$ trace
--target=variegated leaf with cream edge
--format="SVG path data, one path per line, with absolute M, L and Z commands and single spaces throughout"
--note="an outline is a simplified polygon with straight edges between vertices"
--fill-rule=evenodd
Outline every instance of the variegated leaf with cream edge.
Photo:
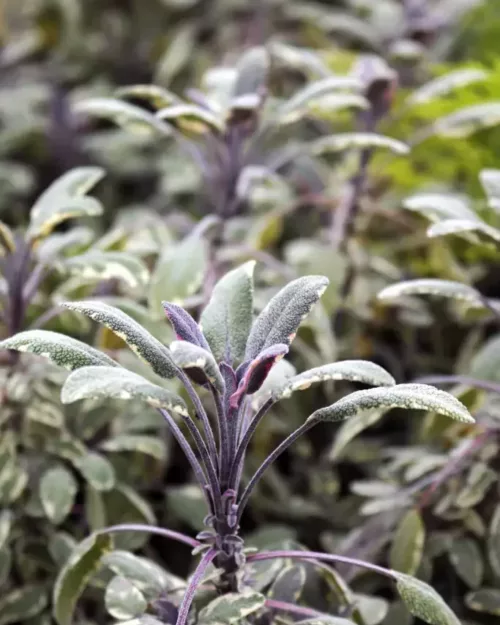
M 407 296 L 422 295 L 427 295 L 452 299 L 465 302 L 469 305 L 475 307 L 484 307 L 483 299 L 480 293 L 474 288 L 462 283 L 439 279 L 425 278 L 400 282 L 389 286 L 380 291 L 377 296 L 380 301 L 387 302 L 394 301 Z
M 148 283 L 149 277 L 149 273 L 147 267 L 140 259 L 133 255 L 125 252 L 91 250 L 80 255 L 71 257 L 63 262 L 62 266 L 69 271 L 71 275 L 79 276 L 86 280 L 93 280 L 98 281 L 115 279 L 122 282 L 132 289 L 143 287 Z
M 106 588 L 105 595 L 105 603 L 106 609 L 111 616 L 120 621 L 131 619 L 141 615 L 147 610 L 148 603 L 141 591 L 127 578 L 120 576 L 116 576 L 111 579 Z
M 127 400 L 133 398 L 138 398 L 156 408 L 163 408 L 180 415 L 188 415 L 187 406 L 181 398 L 167 390 L 150 382 L 141 376 L 125 369 L 102 367 L 85 367 L 75 371 L 67 378 L 61 392 L 61 399 L 63 403 L 68 404 L 83 399 L 94 399 L 106 397 Z
M 240 622 L 248 616 L 256 612 L 265 605 L 265 597 L 261 594 L 248 589 L 238 593 L 228 593 L 217 598 L 212 601 L 199 612 L 198 619 L 199 624 L 220 624 L 233 625 Z
M 199 384 L 212 384 L 218 391 L 222 393 L 224 389 L 224 381 L 216 362 L 212 354 L 201 347 L 185 341 L 175 341 L 171 343 L 170 347 L 175 364 L 186 372 L 192 380 Z

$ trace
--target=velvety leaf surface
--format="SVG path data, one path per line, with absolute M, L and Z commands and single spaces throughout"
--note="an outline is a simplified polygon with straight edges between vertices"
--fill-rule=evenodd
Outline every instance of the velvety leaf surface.
M 446 604 L 438 593 L 427 584 L 420 580 L 405 574 L 397 573 L 397 589 L 401 598 L 410 612 L 416 617 L 421 619 L 430 625 L 460 625 L 460 621 Z
M 214 358 L 212 354 L 200 346 L 184 341 L 174 341 L 170 346 L 174 362 L 180 368 L 184 370 L 193 380 L 199 384 L 211 383 L 219 392 L 223 392 L 224 386 L 224 381 Z
M 103 353 L 73 338 L 47 330 L 28 330 L 0 342 L 0 349 L 9 349 L 24 352 L 30 352 L 48 358 L 56 364 L 70 370 L 88 366 L 97 366 L 118 367 L 117 363 Z
M 82 313 L 108 328 L 127 343 L 132 350 L 144 361 L 152 367 L 153 371 L 162 377 L 170 378 L 176 376 L 176 369 L 168 349 L 138 323 L 127 314 L 118 309 L 101 302 L 88 300 L 90 301 L 73 302 L 65 304 L 67 308 Z
M 180 397 L 161 387 L 151 383 L 137 374 L 121 368 L 97 367 L 85 367 L 72 373 L 67 379 L 61 391 L 61 399 L 63 403 L 71 403 L 83 399 L 107 397 L 126 400 L 136 398 L 143 400 L 156 408 L 164 408 L 178 414 L 184 415 L 188 414 L 186 405 Z
M 400 521 L 393 539 L 390 552 L 390 564 L 392 568 L 406 574 L 413 575 L 416 573 L 422 558 L 425 539 L 425 526 L 418 510 L 414 509 L 407 512 Z
M 42 476 L 40 482 L 39 492 L 41 503 L 47 517 L 55 524 L 60 524 L 67 517 L 73 506 L 78 488 L 77 483 L 71 472 L 62 466 L 57 466 L 46 471 Z
M 216 624 L 221 623 L 231 625 L 239 622 L 251 614 L 263 607 L 265 602 L 265 597 L 259 593 L 249 590 L 245 590 L 239 593 L 229 593 L 218 598 L 212 601 L 199 612 L 199 623 Z
M 106 608 L 109 614 L 116 619 L 121 621 L 131 619 L 144 613 L 147 608 L 147 601 L 139 589 L 130 581 L 124 577 L 119 576 L 115 576 L 109 583 L 106 588 L 104 600 Z

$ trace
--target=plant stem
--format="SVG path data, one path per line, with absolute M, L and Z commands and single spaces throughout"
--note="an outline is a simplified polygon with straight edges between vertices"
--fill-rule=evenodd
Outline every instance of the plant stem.
M 176 625 L 185 625 L 188 619 L 189 611 L 197 589 L 209 565 L 216 556 L 217 552 L 216 549 L 211 548 L 203 556 L 195 570 L 191 578 L 187 587 L 181 603 L 179 609 Z
M 246 449 L 257 427 L 262 419 L 274 403 L 274 399 L 270 398 L 261 406 L 245 431 L 237 449 L 231 468 L 229 480 L 229 488 L 236 490 L 238 486 L 237 481 L 237 477 L 240 472 L 240 468 L 244 461 Z
M 215 467 L 218 463 L 218 455 L 214 435 L 205 409 L 190 380 L 183 370 L 178 369 L 178 377 L 184 386 L 189 396 L 202 423 L 208 447 L 208 452 L 215 469 Z
M 213 491 L 210 500 L 206 488 L 207 486 L 211 486 L 211 481 L 207 479 L 207 477 L 202 467 L 189 443 L 181 430 L 176 423 L 174 419 L 166 409 L 159 409 L 159 411 L 167 422 L 174 437 L 182 449 L 188 460 L 194 472 L 198 482 L 207 500 L 208 505 L 211 510 L 214 506 L 213 500 L 216 495 Z
M 156 526 L 152 526 L 141 524 L 118 524 L 120 525 L 110 526 L 97 531 L 93 534 L 101 534 L 125 532 L 140 532 L 154 534 L 166 537 L 188 545 L 194 548 L 200 546 L 200 542 L 182 533 Z
M 309 618 L 328 618 L 328 615 L 319 611 L 309 608 L 282 601 L 270 599 L 266 599 L 265 603 L 266 607 L 270 608 L 289 612 Z
M 240 519 L 243 511 L 253 490 L 265 471 L 288 447 L 309 430 L 316 425 L 317 421 L 307 421 L 291 434 L 264 460 L 251 479 L 244 491 L 238 504 L 238 522 Z
M 251 554 L 247 556 L 247 561 L 251 562 L 283 558 L 287 558 L 305 560 L 316 560 L 328 562 L 348 564 L 369 570 L 393 579 L 397 581 L 397 575 L 392 571 L 371 563 L 356 559 L 338 555 L 330 554 L 326 554 L 321 552 L 284 550 L 277 550 L 275 551 L 266 551 L 255 554 Z
M 222 485 L 227 480 L 227 476 L 229 469 L 229 437 L 227 421 L 223 403 L 219 394 L 216 389 L 212 385 L 211 389 L 216 407 L 217 419 L 219 426 L 219 479 Z

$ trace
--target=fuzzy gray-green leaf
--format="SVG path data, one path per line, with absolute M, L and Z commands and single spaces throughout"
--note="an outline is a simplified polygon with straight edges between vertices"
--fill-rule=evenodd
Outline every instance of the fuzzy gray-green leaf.
M 116 574 L 129 579 L 142 592 L 155 596 L 168 587 L 168 577 L 157 564 L 127 551 L 120 550 L 116 550 L 105 555 L 101 563 Z
M 192 379 L 201 384 L 208 382 L 212 384 L 218 391 L 222 393 L 224 388 L 224 381 L 218 367 L 213 355 L 201 347 L 192 343 L 185 341 L 174 341 L 170 346 L 173 359 L 177 366 L 191 375 Z
M 173 393 L 150 382 L 141 376 L 125 369 L 105 367 L 84 367 L 72 373 L 67 379 L 61 391 L 62 402 L 67 404 L 83 399 L 94 399 L 107 397 L 126 400 L 134 398 L 141 399 L 156 408 L 164 408 L 180 415 L 188 415 L 187 408 L 183 400 Z
M 479 307 L 483 306 L 482 299 L 480 293 L 473 288 L 465 284 L 448 280 L 434 279 L 416 279 L 397 283 L 383 289 L 378 295 L 378 299 L 382 301 L 387 301 L 396 300 L 406 296 L 421 295 L 428 295 L 453 299 L 466 302 L 470 305 Z
M 312 307 L 320 298 L 329 284 L 329 280 L 323 276 L 304 276 L 289 283 L 272 298 L 254 322 L 248 340 L 245 355 L 245 360 L 253 360 L 262 351 L 266 348 L 279 343 L 290 345 L 297 331 L 300 324 L 309 313 Z
M 460 234 L 473 232 L 478 233 L 498 243 L 500 242 L 500 230 L 497 229 L 476 218 L 477 219 L 450 219 L 439 222 L 429 227 L 427 231 L 427 236 L 433 238 L 455 234 Z
M 472 610 L 483 613 L 500 616 L 500 590 L 497 588 L 481 588 L 466 595 L 465 600 L 466 605 Z
M 84 314 L 108 328 L 127 343 L 132 350 L 144 361 L 152 367 L 153 371 L 162 377 L 171 378 L 176 375 L 176 369 L 170 353 L 167 348 L 136 321 L 122 311 L 118 309 L 101 302 L 90 300 L 86 301 L 66 303 L 65 306 L 70 309 Z
M 318 410 L 311 415 L 308 420 L 315 421 L 339 421 L 365 413 L 387 408 L 399 408 L 409 410 L 422 410 L 435 412 L 449 417 L 455 420 L 466 423 L 471 423 L 475 421 L 462 403 L 450 394 L 425 384 L 402 384 L 391 387 L 370 389 L 353 392 L 332 405 Z
M 20 623 L 38 615 L 45 609 L 48 603 L 47 591 L 40 585 L 31 585 L 19 588 L 6 593 L 5 590 L 0 598 L 0 625 L 8 625 L 12 623 Z
M 200 325 L 217 362 L 227 359 L 232 362 L 240 362 L 243 358 L 252 322 L 253 310 L 253 274 L 255 262 L 250 261 L 224 275 L 215 286 L 210 301 L 201 316 Z
M 135 587 L 133 583 L 124 577 L 118 576 L 114 576 L 106 587 L 105 596 L 105 605 L 108 612 L 113 618 L 121 621 L 131 619 L 141 615 L 146 611 L 148 604 L 144 596 L 139 589 Z
M 53 590 L 53 616 L 59 625 L 71 625 L 76 603 L 91 576 L 99 569 L 101 558 L 112 549 L 112 541 L 109 535 L 103 534 L 96 534 L 90 536 L 78 545 L 60 572 L 55 582 Z
M 248 616 L 263 607 L 265 603 L 265 597 L 261 594 L 247 589 L 237 593 L 229 593 L 219 597 L 212 601 L 199 612 L 198 619 L 199 623 L 215 625 L 221 623 L 231 625 L 240 622 Z
M 0 349 L 8 349 L 23 352 L 27 352 L 46 357 L 56 364 L 70 370 L 74 370 L 86 366 L 99 366 L 118 367 L 117 363 L 103 353 L 73 338 L 55 332 L 44 330 L 29 330 L 13 336 L 0 342 Z
M 12 510 L 5 509 L 0 512 L 0 550 L 6 544 L 10 534 L 14 517 Z
M 324 137 L 315 141 L 312 146 L 313 154 L 326 154 L 338 152 L 351 149 L 384 148 L 389 150 L 397 154 L 409 154 L 410 148 L 405 143 L 387 136 L 371 133 L 342 133 Z
M 420 564 L 422 557 L 425 538 L 425 527 L 419 511 L 415 509 L 408 511 L 401 520 L 394 536 L 390 552 L 390 563 L 392 568 L 401 572 L 411 575 L 415 574 Z
M 153 436 L 137 434 L 129 434 L 123 433 L 106 440 L 100 444 L 100 448 L 108 452 L 123 452 L 138 453 L 146 455 L 160 462 L 165 462 L 167 454 L 165 443 L 157 436 Z
M 460 625 L 459 620 L 437 592 L 427 584 L 420 580 L 405 574 L 395 572 L 397 589 L 401 598 L 412 615 L 423 620 L 430 625 Z
M 290 397 L 295 391 L 304 390 L 315 384 L 325 381 L 332 380 L 345 380 L 352 381 L 374 386 L 391 386 L 395 384 L 394 378 L 384 369 L 378 365 L 368 361 L 353 360 L 349 361 L 343 361 L 320 366 L 297 375 L 287 380 L 279 387 L 273 391 L 273 398 L 278 399 Z
M 67 516 L 72 509 L 78 488 L 76 481 L 72 474 L 67 469 L 62 466 L 57 466 L 50 469 L 43 474 L 40 481 L 39 494 L 42 506 L 47 517 L 55 524 L 60 524 Z

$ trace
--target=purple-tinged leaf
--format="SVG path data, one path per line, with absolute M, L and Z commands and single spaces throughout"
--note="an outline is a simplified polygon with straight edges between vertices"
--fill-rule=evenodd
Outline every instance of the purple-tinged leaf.
M 312 307 L 319 299 L 327 288 L 329 281 L 327 277 L 311 275 L 299 278 L 291 282 L 278 292 L 270 301 L 254 322 L 248 339 L 245 356 L 245 360 L 253 360 L 264 350 L 272 345 L 281 344 L 290 345 L 297 332 L 299 325 L 309 313 Z
M 201 385 L 212 384 L 219 392 L 223 392 L 224 388 L 224 381 L 213 355 L 208 351 L 197 345 L 183 341 L 174 341 L 170 346 L 175 364 L 185 371 L 188 376 L 196 383 Z
M 163 307 L 168 318 L 176 334 L 176 338 L 180 341 L 186 341 L 209 351 L 210 349 L 206 340 L 199 326 L 189 313 L 180 306 L 169 302 L 162 302 Z
M 236 373 L 239 380 L 238 390 L 230 397 L 230 403 L 231 407 L 237 407 L 244 395 L 250 395 L 258 391 L 264 382 L 273 366 L 288 353 L 288 346 L 284 344 L 276 344 L 264 350 L 259 356 L 249 363 L 243 363 Z

